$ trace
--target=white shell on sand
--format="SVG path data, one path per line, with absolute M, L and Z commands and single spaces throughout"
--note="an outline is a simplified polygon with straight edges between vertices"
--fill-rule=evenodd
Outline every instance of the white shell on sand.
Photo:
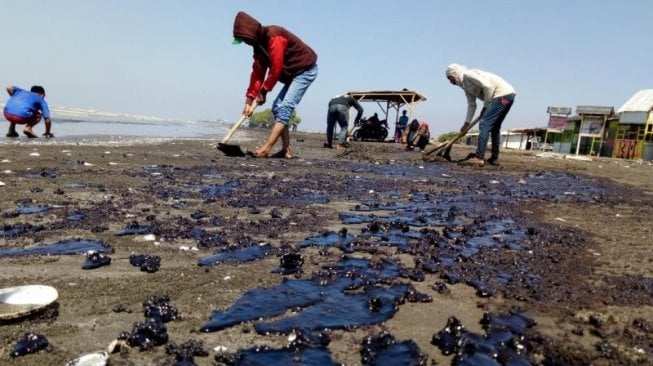
M 0 289 L 0 303 L 11 305 L 48 305 L 55 301 L 58 297 L 58 292 L 54 287 L 43 285 L 27 285 L 25 286 L 12 287 Z
M 1 181 L 0 181 L 0 187 L 3 186 L 7 185 L 3 182 Z
M 42 285 L 28 285 L 24 286 L 12 287 L 0 289 L 0 319 L 11 319 L 23 316 L 44 308 L 53 303 L 58 297 L 58 292 L 54 287 Z
M 30 156 L 39 156 L 41 155 L 37 152 L 33 152 L 28 155 Z
M 78 358 L 67 363 L 66 366 L 102 366 L 106 365 L 109 358 L 109 354 L 104 351 L 98 351 L 96 352 L 90 353 L 83 355 Z

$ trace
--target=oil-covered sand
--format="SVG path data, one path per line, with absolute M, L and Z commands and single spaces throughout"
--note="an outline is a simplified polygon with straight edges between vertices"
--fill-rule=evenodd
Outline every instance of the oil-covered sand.
M 389 333 L 398 342 L 413 340 L 426 363 L 451 364 L 453 356 L 444 356 L 431 339 L 455 316 L 469 332 L 484 336 L 483 315 L 521 311 L 536 322 L 521 337 L 527 348 L 521 353 L 533 363 L 584 365 L 652 364 L 653 360 L 653 228 L 653 167 L 650 163 L 608 159 L 579 160 L 537 156 L 537 152 L 502 151 L 501 166 L 467 167 L 443 161 L 423 161 L 420 151 L 406 152 L 398 144 L 357 142 L 348 150 L 322 149 L 323 135 L 292 133 L 294 160 L 226 157 L 215 148 L 217 140 L 183 140 L 154 143 L 73 144 L 26 141 L 0 145 L 0 195 L 4 237 L 0 239 L 0 287 L 34 284 L 53 285 L 59 292 L 58 302 L 44 313 L 0 325 L 0 365 L 60 365 L 84 353 L 106 349 L 111 342 L 145 320 L 143 302 L 165 293 L 178 315 L 166 323 L 169 346 L 197 340 L 209 356 L 194 356 L 195 365 L 215 365 L 216 346 L 226 355 L 261 346 L 279 349 L 289 344 L 289 335 L 260 332 L 261 325 L 311 312 L 309 307 L 290 308 L 281 316 L 252 320 L 209 333 L 201 330 L 215 310 L 226 310 L 250 290 L 278 287 L 283 280 L 350 278 L 330 269 L 344 257 L 370 260 L 370 264 L 391 263 L 402 270 L 385 279 L 365 278 L 372 287 L 386 289 L 393 285 L 408 285 L 412 294 L 427 295 L 420 301 L 397 295 L 396 312 L 384 322 L 322 331 L 333 362 L 351 365 L 362 364 L 361 345 L 367 337 Z M 103 243 L 110 249 L 111 265 L 83 271 L 84 255 L 8 256 L 6 250 L 81 240 Z M 111 354 L 111 365 L 170 365 L 175 361 L 162 344 L 141 352 L 136 346 Z M 211 255 L 255 246 L 270 248 L 262 258 L 246 262 L 206 264 Z M 9 357 L 15 343 L 27 330 L 46 336 L 49 349 L 17 358 Z M 300 254 L 303 264 L 298 274 L 272 273 L 286 254 Z M 161 266 L 147 272 L 129 262 L 133 254 L 159 257 Z M 381 295 L 369 297 L 370 312 L 387 304 Z M 253 148 L 266 137 L 262 131 L 242 147 Z M 452 157 L 462 159 L 471 149 L 455 146 Z M 350 289 L 361 294 L 363 286 Z

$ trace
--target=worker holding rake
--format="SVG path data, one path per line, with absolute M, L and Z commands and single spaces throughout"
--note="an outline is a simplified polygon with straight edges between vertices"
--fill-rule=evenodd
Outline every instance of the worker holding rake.
M 491 137 L 491 155 L 487 162 L 492 165 L 500 165 L 498 160 L 500 141 L 500 132 L 501 126 L 506 116 L 512 107 L 516 93 L 514 87 L 499 76 L 489 72 L 477 69 L 468 69 L 464 66 L 456 64 L 450 64 L 446 70 L 446 77 L 452 85 L 457 85 L 464 90 L 468 103 L 467 114 L 463 125 L 460 130 L 460 135 L 464 135 L 471 127 L 473 117 L 476 111 L 477 105 L 476 99 L 482 100 L 484 104 L 481 113 L 476 120 L 480 119 L 478 144 L 476 153 L 464 162 L 467 164 L 481 166 L 485 164 L 484 156 L 488 141 Z

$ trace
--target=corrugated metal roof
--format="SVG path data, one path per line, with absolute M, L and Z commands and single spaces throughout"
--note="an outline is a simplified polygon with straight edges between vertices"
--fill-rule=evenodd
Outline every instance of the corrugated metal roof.
M 606 115 L 610 115 L 614 114 L 614 107 L 608 106 L 577 106 L 576 111 L 577 114 L 589 114 Z
M 653 108 L 653 89 L 648 89 L 644 90 L 641 90 L 636 93 L 624 104 L 618 109 L 617 113 L 628 112 L 650 112 Z

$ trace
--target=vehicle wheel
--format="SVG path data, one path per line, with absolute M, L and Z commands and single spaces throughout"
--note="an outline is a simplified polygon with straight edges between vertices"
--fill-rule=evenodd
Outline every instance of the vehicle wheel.
M 353 139 L 356 141 L 360 141 L 361 139 L 361 137 L 360 130 L 355 130 L 357 131 L 354 131 L 353 135 Z
M 386 137 L 387 139 L 388 134 L 388 130 L 384 129 L 384 130 L 380 132 L 379 141 L 385 141 Z

